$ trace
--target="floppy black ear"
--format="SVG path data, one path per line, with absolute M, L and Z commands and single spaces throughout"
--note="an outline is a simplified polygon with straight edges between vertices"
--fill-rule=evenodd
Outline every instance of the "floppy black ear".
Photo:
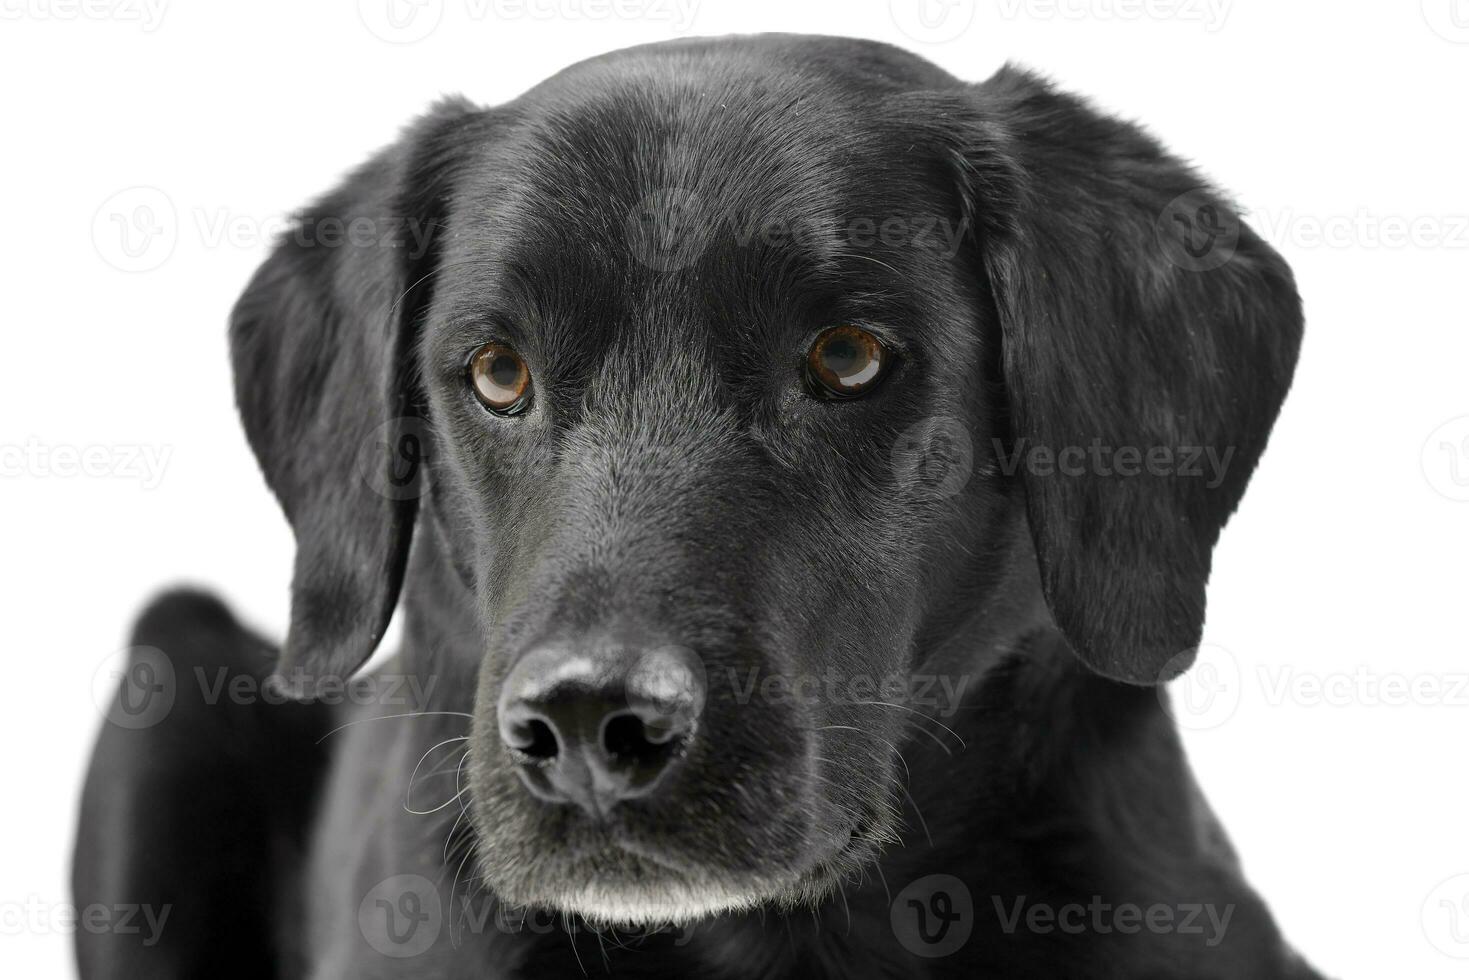
M 397 601 L 417 505 L 418 489 L 393 471 L 400 439 L 414 437 L 415 399 L 410 391 L 413 321 L 425 303 L 445 207 L 471 106 L 455 99 L 440 104 L 298 218 L 251 281 L 232 312 L 230 334 L 237 402 L 250 443 L 296 535 L 290 627 L 276 675 L 296 694 L 309 693 L 311 682 L 348 675 L 371 654 L 384 632 Z
M 1046 598 L 1057 624 L 1084 662 L 1106 676 L 1134 683 L 1157 683 L 1189 666 L 1201 635 L 1212 548 L 1243 493 L 1289 386 L 1302 334 L 1302 313 L 1290 270 L 1277 253 L 1241 222 L 1233 207 L 1139 128 L 1106 116 L 1023 72 L 1008 67 L 971 91 L 975 108 L 964 158 L 983 240 L 979 244 L 1001 322 L 1002 364 L 1013 440 L 1004 459 L 1022 480 Z

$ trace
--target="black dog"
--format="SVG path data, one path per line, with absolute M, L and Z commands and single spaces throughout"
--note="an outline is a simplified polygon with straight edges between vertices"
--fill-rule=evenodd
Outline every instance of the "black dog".
M 852 40 L 772 36 L 656 45 L 583 62 L 498 109 L 444 102 L 304 215 L 245 290 L 230 327 L 239 404 L 249 438 L 298 539 L 289 636 L 279 654 L 204 596 L 166 596 L 141 618 L 136 664 L 167 699 L 157 718 L 107 726 L 87 784 L 75 873 L 78 902 L 168 906 L 161 936 L 78 933 L 84 976 L 215 977 L 557 976 L 1274 978 L 1315 976 L 1282 941 L 1192 780 L 1157 685 L 1187 668 L 1200 637 L 1213 543 L 1244 490 L 1290 382 L 1302 331 L 1289 269 L 1202 180 L 1142 133 L 1014 68 L 973 86 L 895 48 Z M 406 643 L 390 667 L 341 684 L 373 651 L 401 597 Z M 130 675 L 118 705 L 138 709 Z

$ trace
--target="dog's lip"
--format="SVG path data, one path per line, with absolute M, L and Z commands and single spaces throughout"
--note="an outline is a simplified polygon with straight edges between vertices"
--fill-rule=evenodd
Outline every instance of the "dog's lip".
M 655 845 L 650 845 L 640 840 L 635 836 L 624 831 L 616 831 L 608 836 L 607 847 L 620 850 L 641 861 L 647 862 L 662 870 L 687 878 L 693 877 L 694 869 L 671 858 Z
M 662 849 L 641 839 L 636 835 L 619 828 L 614 830 L 608 835 L 605 847 L 617 849 L 658 868 L 687 879 L 700 877 L 700 869 L 697 863 L 684 863 L 672 858 Z M 870 846 L 862 836 L 863 826 L 861 823 L 834 829 L 829 835 L 830 847 L 824 849 L 802 873 L 811 873 L 825 864 L 839 861 Z M 595 848 L 584 848 L 577 856 L 594 852 Z
M 596 821 L 585 820 L 578 813 L 574 832 L 565 837 L 558 849 L 565 858 L 573 862 L 580 862 L 620 853 L 628 855 L 657 869 L 687 878 L 697 877 L 698 862 L 682 862 L 654 842 L 647 840 L 633 827 L 624 822 L 627 815 L 621 812 L 622 807 L 615 807 L 604 819 Z
M 686 880 L 698 880 L 705 871 L 697 861 L 680 861 L 655 843 L 650 842 L 625 827 L 615 824 L 603 824 L 597 841 L 585 841 L 569 848 L 569 857 L 575 862 L 614 852 L 622 852 L 661 871 L 675 875 Z M 830 844 L 812 863 L 807 872 L 857 851 L 868 845 L 860 836 L 862 829 L 860 824 L 833 829 L 829 837 Z

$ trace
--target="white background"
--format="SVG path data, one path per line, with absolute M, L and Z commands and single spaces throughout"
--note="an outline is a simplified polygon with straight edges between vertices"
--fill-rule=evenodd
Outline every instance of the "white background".
M 0 947 L 7 976 L 61 976 L 70 972 L 70 938 L 59 924 L 80 775 L 99 722 L 92 681 L 150 592 L 182 580 L 215 586 L 255 625 L 281 634 L 292 542 L 241 435 L 233 410 L 224 331 L 226 313 L 284 214 L 329 186 L 439 94 L 457 92 L 489 104 L 510 98 L 567 63 L 620 46 L 682 35 L 775 30 L 847 34 L 895 41 L 972 80 L 1013 59 L 1142 122 L 1230 189 L 1295 268 L 1309 318 L 1300 370 L 1265 460 L 1217 553 L 1204 661 L 1181 716 L 1198 774 L 1287 934 L 1320 967 L 1337 976 L 1462 977 L 1469 971 L 1469 876 L 1469 804 L 1469 627 L 1469 400 L 1465 284 L 1469 279 L 1469 145 L 1462 99 L 1469 90 L 1469 0 L 1291 3 L 1256 0 L 930 0 L 790 1 L 669 0 L 526 0 L 527 7 L 462 0 L 219 3 L 145 0 L 0 0 L 4 325 L 0 364 L 4 619 L 9 637 L 0 723 L 5 801 L 0 811 Z M 390 1 L 408 21 L 396 34 L 386 18 Z

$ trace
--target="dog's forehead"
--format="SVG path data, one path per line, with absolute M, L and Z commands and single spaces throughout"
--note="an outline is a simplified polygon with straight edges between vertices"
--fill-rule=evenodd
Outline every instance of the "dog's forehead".
M 769 340 L 772 307 L 793 319 L 826 314 L 794 310 L 802 302 L 816 306 L 863 291 L 892 296 L 933 272 L 934 249 L 907 247 L 941 220 L 951 229 L 957 219 L 953 200 L 940 191 L 935 161 L 878 99 L 812 75 L 767 78 L 756 72 L 718 73 L 661 69 L 606 77 L 600 85 L 566 86 L 516 105 L 459 194 L 442 286 L 452 303 L 485 305 L 543 332 L 574 327 L 585 350 L 588 329 L 655 331 L 693 351 L 713 337 L 726 347 Z

